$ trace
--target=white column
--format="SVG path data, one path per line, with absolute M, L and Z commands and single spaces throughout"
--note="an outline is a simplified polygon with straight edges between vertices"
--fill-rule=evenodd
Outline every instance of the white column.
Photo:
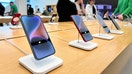
M 20 15 L 27 15 L 27 0 L 16 0 L 13 2 L 17 5 L 18 9 L 18 12 L 22 14 Z

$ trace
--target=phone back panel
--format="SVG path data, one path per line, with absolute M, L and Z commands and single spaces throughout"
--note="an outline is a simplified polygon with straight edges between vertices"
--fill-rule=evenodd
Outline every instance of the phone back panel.
M 86 42 L 93 39 L 92 35 L 91 34 L 84 23 L 82 19 L 79 15 L 72 15 L 71 17 L 75 25 L 79 32 L 82 37 L 82 39 Z
M 110 30 L 109 29 L 103 20 L 103 18 L 98 14 L 94 16 L 96 17 L 96 18 L 100 24 L 103 28 L 106 33 L 110 33 Z

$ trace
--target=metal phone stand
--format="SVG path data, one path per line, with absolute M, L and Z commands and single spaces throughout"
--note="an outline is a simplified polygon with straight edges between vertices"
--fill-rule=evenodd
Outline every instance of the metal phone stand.
M 103 39 L 110 40 L 114 38 L 114 36 L 107 34 L 101 34 L 101 26 L 99 26 L 99 33 L 98 34 L 94 34 L 93 37 Z
M 92 50 L 98 46 L 98 44 L 93 42 L 87 41 L 89 42 L 84 42 L 83 40 L 79 40 L 79 32 L 78 35 L 78 40 L 70 41 L 68 44 L 71 46 L 82 49 L 83 50 Z
M 123 34 L 124 32 L 120 30 L 116 30 L 112 29 L 114 23 L 111 22 L 111 24 L 110 33 L 115 34 Z M 109 16 L 108 19 L 110 20 Z
M 124 32 L 120 30 L 112 30 L 111 28 L 110 32 L 114 34 L 123 34 Z
M 48 24 L 51 25 L 58 25 L 60 23 L 55 22 L 55 20 L 56 16 L 52 16 L 51 19 L 50 19 Z

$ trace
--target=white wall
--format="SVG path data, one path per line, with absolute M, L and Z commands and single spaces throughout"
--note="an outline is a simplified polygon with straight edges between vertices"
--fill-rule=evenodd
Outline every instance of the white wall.
M 30 0 L 30 1 L 29 5 L 30 3 L 34 9 L 35 12 L 37 8 L 40 8 L 41 14 L 46 6 L 47 5 L 56 5 L 58 1 L 59 0 Z M 28 0 L 15 0 L 14 2 L 18 7 L 19 11 L 22 15 L 26 15 L 27 13 L 27 2 L 26 1 Z M 9 12 L 10 11 L 10 7 L 9 5 L 6 9 L 6 12 Z
M 22 14 L 20 15 L 26 15 L 27 13 L 27 4 L 26 0 L 15 0 L 14 4 L 15 3 L 16 4 L 18 8 L 18 12 Z
M 56 5 L 58 1 L 59 0 L 30 0 L 30 3 L 34 9 L 35 12 L 37 8 L 40 8 L 40 11 L 43 12 L 43 11 L 47 4 L 48 5 Z
M 14 0 L 14 1 L 14 5 L 15 3 L 18 8 L 18 12 L 22 14 L 20 15 L 26 15 L 27 13 L 27 4 L 26 0 Z M 5 10 L 5 12 L 10 12 L 10 6 L 8 5 Z M 12 1 L 13 1 L 13 0 L 12 0 Z
M 40 8 L 41 14 L 46 6 L 47 5 L 56 5 L 58 1 L 59 0 L 30 0 L 30 2 L 28 4 L 31 4 L 34 9 L 35 12 L 37 8 Z M 14 2 L 18 7 L 19 11 L 22 15 L 26 15 L 27 14 L 27 2 L 26 1 L 28 0 L 15 0 L 15 2 Z M 10 8 L 8 7 L 7 7 L 8 11 L 7 9 L 8 12 Z M 73 1 L 75 0 L 70 0 Z

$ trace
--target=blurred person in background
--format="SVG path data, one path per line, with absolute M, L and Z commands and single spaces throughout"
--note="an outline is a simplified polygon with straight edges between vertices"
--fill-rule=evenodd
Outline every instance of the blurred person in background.
M 50 14 L 46 8 L 44 8 L 44 10 L 42 14 L 42 15 L 49 16 L 49 14 Z
M 5 8 L 1 3 L 0 1 L 0 16 L 4 16 Z M 3 23 L 0 23 L 0 26 L 3 26 Z
M 129 15 L 127 16 L 132 15 L 132 0 L 118 0 L 118 4 L 116 9 L 115 10 L 112 15 L 114 16 L 118 13 L 120 15 L 117 15 L 118 19 L 121 20 L 125 20 L 127 18 L 126 15 Z
M 97 13 L 97 9 L 95 5 L 95 0 L 89 0 L 89 4 L 86 5 L 86 9 L 84 10 L 86 10 L 86 14 L 89 18 L 93 18 Z
M 14 2 L 10 2 L 10 8 L 11 6 L 10 13 L 11 17 L 12 16 L 16 13 L 18 13 L 18 9 L 16 5 L 15 6 Z
M 77 15 L 77 10 L 75 4 L 69 0 L 64 0 L 66 1 L 62 0 L 58 0 L 57 6 L 57 10 L 59 18 L 59 22 L 72 21 L 71 17 L 69 16 L 73 15 Z
M 34 10 L 31 5 L 28 5 L 27 9 L 28 7 L 27 12 L 27 14 L 30 15 L 34 15 Z
M 85 14 L 85 10 L 83 0 L 75 0 L 75 4 L 77 9 L 78 15 L 84 15 Z

